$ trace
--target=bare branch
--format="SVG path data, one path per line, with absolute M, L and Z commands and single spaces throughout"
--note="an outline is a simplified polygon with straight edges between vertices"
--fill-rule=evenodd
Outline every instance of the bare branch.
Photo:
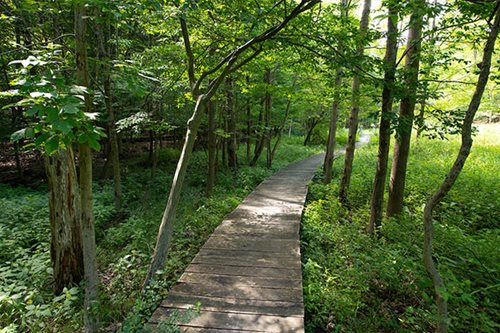
M 185 49 L 188 60 L 188 74 L 190 85 L 192 89 L 195 85 L 196 82 L 194 72 L 194 56 L 191 47 L 187 25 L 184 17 L 181 16 L 180 19 L 182 34 L 183 39 L 184 41 Z

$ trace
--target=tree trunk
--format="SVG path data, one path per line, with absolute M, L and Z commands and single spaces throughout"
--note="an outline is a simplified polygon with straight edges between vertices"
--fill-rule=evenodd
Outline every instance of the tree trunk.
M 68 287 L 72 285 L 76 285 L 83 279 L 83 261 L 80 217 L 80 198 L 78 188 L 77 176 L 72 147 L 68 146 L 66 150 L 60 150 L 50 156 L 45 156 L 45 168 L 48 180 L 51 235 L 51 260 L 53 269 L 54 285 L 54 292 L 59 295 L 64 287 Z
M 216 172 L 216 161 L 217 163 L 216 155 L 216 151 L 215 120 L 215 102 L 210 100 L 207 104 L 208 122 L 208 136 L 207 140 L 208 156 L 208 167 L 207 186 L 206 190 L 207 196 L 210 196 L 213 190 L 215 184 Z
M 264 148 L 266 148 L 268 152 L 270 152 L 269 146 L 270 142 L 270 128 L 269 130 L 271 112 L 272 104 L 272 96 L 269 90 L 269 86 L 271 85 L 272 81 L 272 72 L 268 68 L 264 75 L 264 83 L 266 83 L 266 91 L 262 100 L 263 107 L 261 112 L 259 115 L 259 123 L 261 126 L 258 143 L 257 141 L 254 153 L 254 157 L 251 163 L 252 166 L 256 165 L 257 162 Z M 269 153 L 266 156 L 266 164 L 269 168 Z M 262 122 L 264 122 L 263 127 Z
M 230 169 L 237 170 L 237 147 L 236 124 L 236 118 L 235 97 L 233 93 L 233 82 L 231 77 L 226 77 L 226 104 L 227 124 L 227 128 L 229 136 L 227 140 L 227 149 L 228 165 Z
M 398 13 L 395 5 L 391 3 L 389 6 L 388 29 L 385 59 L 384 58 L 385 69 L 382 99 L 382 106 L 379 133 L 379 139 L 377 163 L 372 197 L 371 202 L 371 211 L 369 224 L 367 228 L 368 233 L 372 233 L 381 226 L 382 220 L 383 203 L 388 161 L 388 156 L 390 145 L 390 131 L 394 84 L 395 78 L 395 64 L 397 52 L 398 18 Z
M 95 310 L 94 305 L 97 300 L 98 288 L 98 279 L 96 257 L 96 251 L 94 227 L 93 205 L 92 200 L 92 156 L 90 146 L 86 143 L 79 144 L 80 178 L 81 218 L 83 254 L 85 285 L 84 316 L 85 332 L 89 333 L 97 331 L 99 326 L 98 316 Z M 74 8 L 75 20 L 75 55 L 77 71 L 76 74 L 78 85 L 88 87 L 88 67 L 86 37 L 85 6 L 81 3 L 77 3 Z M 86 93 L 85 100 L 85 112 L 91 112 L 92 108 L 92 102 L 90 96 Z
M 345 206 L 348 202 L 348 195 L 347 195 L 350 183 L 354 158 L 356 140 L 356 136 L 358 129 L 358 117 L 360 105 L 360 71 L 357 66 L 354 71 L 352 86 L 352 106 L 348 123 L 348 139 L 346 145 L 346 147 L 343 173 L 340 184 L 339 195 L 341 203 Z M 364 49 L 366 43 L 365 39 L 367 35 L 369 23 L 369 19 L 371 7 L 371 0 L 365 0 L 360 23 L 360 30 L 359 28 L 360 38 L 356 50 L 356 54 L 362 65 Z
M 171 240 L 176 213 L 176 209 L 179 202 L 183 182 L 185 178 L 187 168 L 192 152 L 197 133 L 203 114 L 207 102 L 204 95 L 200 95 L 197 99 L 197 102 L 192 116 L 188 122 L 185 142 L 176 169 L 166 207 L 164 212 L 159 230 L 155 248 L 152 261 L 149 267 L 148 272 L 143 287 L 143 292 L 147 289 L 157 271 L 163 268 L 166 261 Z
M 107 120 L 109 144 L 109 156 L 113 169 L 114 193 L 114 199 L 115 209 L 117 212 L 121 211 L 122 203 L 121 175 L 120 166 L 118 142 L 116 130 L 114 109 L 113 108 L 113 99 L 111 83 L 111 70 L 109 52 L 106 46 L 104 29 L 102 24 L 96 24 L 96 34 L 99 50 L 99 59 L 102 63 L 102 80 L 103 80 L 105 104 L 107 113 Z
M 335 84 L 335 93 L 330 120 L 328 138 L 326 146 L 326 152 L 324 162 L 324 179 L 325 183 L 330 183 L 332 176 L 332 170 L 333 164 L 336 139 L 336 132 L 338 113 L 338 109 L 340 102 L 340 91 L 342 83 L 342 75 L 343 71 L 340 67 L 336 69 Z
M 271 154 L 271 164 L 273 160 L 276 152 L 281 140 L 282 133 L 288 119 L 290 113 L 291 107 L 291 101 L 292 101 L 291 97 L 288 97 L 287 101 L 287 105 L 285 110 L 285 114 L 282 121 L 280 125 L 276 130 L 276 140 L 272 149 Z M 297 79 L 295 76 L 293 84 L 293 88 L 296 88 L 295 87 Z
M 414 0 L 416 10 L 412 14 L 410 20 L 410 27 L 408 32 L 407 51 L 405 58 L 405 94 L 401 100 L 400 107 L 398 134 L 397 132 L 392 165 L 392 170 L 389 185 L 389 192 L 387 208 L 387 216 L 390 217 L 401 213 L 403 208 L 403 201 L 407 166 L 410 150 L 410 145 L 416 99 L 421 43 L 421 34 L 423 23 L 425 7 L 425 0 Z
M 250 97 L 246 97 L 246 123 L 247 127 L 246 134 L 247 135 L 246 142 L 246 159 L 248 164 L 250 164 L 251 160 L 251 133 L 252 135 L 251 128 L 252 127 L 251 110 Z M 249 77 L 247 76 L 246 80 L 248 85 L 249 83 Z
M 484 48 L 482 61 L 480 64 L 480 72 L 475 91 L 465 115 L 462 127 L 462 141 L 460 149 L 455 161 L 449 172 L 440 187 L 431 197 L 426 204 L 424 210 L 424 242 L 423 247 L 425 267 L 433 283 L 435 290 L 438 322 L 436 329 L 436 333 L 443 333 L 447 332 L 449 326 L 447 301 L 444 295 L 446 294 L 445 286 L 433 260 L 433 224 L 432 217 L 434 209 L 447 194 L 452 187 L 459 175 L 469 155 L 473 140 L 472 141 L 471 130 L 474 117 L 478 109 L 490 74 L 491 60 L 500 27 L 500 2 L 498 0 L 494 16 L 494 21 Z

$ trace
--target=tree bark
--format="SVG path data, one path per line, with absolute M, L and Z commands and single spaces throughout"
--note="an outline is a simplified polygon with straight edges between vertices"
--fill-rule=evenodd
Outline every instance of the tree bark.
M 339 193 L 339 197 L 342 204 L 346 206 L 348 202 L 348 192 L 352 173 L 352 169 L 354 158 L 356 140 L 356 136 L 358 129 L 358 117 L 360 106 L 360 71 L 358 67 L 354 67 L 354 72 L 352 86 L 352 106 L 348 123 L 348 139 L 346 145 L 343 173 L 340 184 Z M 367 35 L 369 24 L 369 19 L 371 7 L 371 0 L 365 0 L 360 21 L 360 27 L 359 31 L 360 37 L 356 50 L 356 54 L 361 63 L 363 60 L 364 49 L 366 44 L 365 40 Z
M 246 122 L 247 128 L 246 132 L 247 136 L 246 141 L 246 159 L 248 164 L 250 164 L 251 160 L 251 137 L 252 133 L 251 128 L 252 127 L 251 110 L 250 97 L 246 97 Z M 247 75 L 246 80 L 247 84 L 249 84 L 250 80 L 248 76 Z
M 433 210 L 447 194 L 454 184 L 460 173 L 468 157 L 473 142 L 471 132 L 474 117 L 479 107 L 490 73 L 491 61 L 495 46 L 495 42 L 498 36 L 500 28 L 500 0 L 496 4 L 496 9 L 494 15 L 494 21 L 484 48 L 482 61 L 480 65 L 480 71 L 475 91 L 465 115 L 462 127 L 462 141 L 460 149 L 454 163 L 440 187 L 430 198 L 425 205 L 423 222 L 424 224 L 424 240 L 423 247 L 425 267 L 432 281 L 435 291 L 438 321 L 436 328 L 436 333 L 443 333 L 447 332 L 449 325 L 447 300 L 444 295 L 446 293 L 444 283 L 434 262 L 433 257 Z
M 157 271 L 161 269 L 166 261 L 173 231 L 174 222 L 176 214 L 176 209 L 179 202 L 183 182 L 185 178 L 187 168 L 192 152 L 197 133 L 203 114 L 207 102 L 204 95 L 200 95 L 197 99 L 196 105 L 192 116 L 188 121 L 185 141 L 183 147 L 174 176 L 166 207 L 164 211 L 157 239 L 152 261 L 149 268 L 144 284 L 143 291 L 148 287 Z
M 113 169 L 114 195 L 114 199 L 115 209 L 117 212 L 121 211 L 122 205 L 122 201 L 121 176 L 118 143 L 115 121 L 115 115 L 113 105 L 113 97 L 111 83 L 111 73 L 110 58 L 108 49 L 106 46 L 104 29 L 102 23 L 100 23 L 95 26 L 97 39 L 99 50 L 99 59 L 102 63 L 102 78 L 103 82 L 105 103 L 107 114 L 107 120 L 109 144 L 109 156 Z
M 336 139 L 336 133 L 338 113 L 338 109 L 340 102 L 340 91 L 342 83 L 342 77 L 343 71 L 340 67 L 336 69 L 335 82 L 335 95 L 333 103 L 329 126 L 329 131 L 328 138 L 326 146 L 326 152 L 324 162 L 324 183 L 330 183 L 332 178 L 332 171 Z
M 53 269 L 54 285 L 54 290 L 55 294 L 60 294 L 64 288 L 73 285 L 77 285 L 83 279 L 83 260 L 80 215 L 80 199 L 77 176 L 72 147 L 68 146 L 66 150 L 60 150 L 50 156 L 44 156 L 45 168 L 48 180 L 51 235 L 51 260 Z
M 237 145 L 236 122 L 236 118 L 235 97 L 233 91 L 233 83 L 231 77 L 226 77 L 226 104 L 227 124 L 227 128 L 229 136 L 227 140 L 227 151 L 228 165 L 230 169 L 237 170 Z
M 374 185 L 371 202 L 371 211 L 369 224 L 367 228 L 368 233 L 372 233 L 381 226 L 383 213 L 383 203 L 388 161 L 388 156 L 390 145 L 390 131 L 393 95 L 396 68 L 395 63 L 397 54 L 398 16 L 397 5 L 391 2 L 389 5 L 389 14 L 387 22 L 388 31 L 387 35 L 386 50 L 384 61 L 385 69 L 382 98 L 382 106 L 379 133 L 379 139 L 377 163 L 376 171 L 374 181 Z
M 264 99 L 264 112 L 265 130 L 265 134 L 264 138 L 265 142 L 266 150 L 266 167 L 271 169 L 272 163 L 271 150 L 272 130 L 270 126 L 271 119 L 272 103 L 273 102 L 272 95 L 270 90 L 273 80 L 273 74 L 271 70 L 267 70 L 265 74 L 265 80 L 267 87 Z
M 85 332 L 89 333 L 96 332 L 99 326 L 98 316 L 94 307 L 98 293 L 98 278 L 96 256 L 96 251 L 92 195 L 92 155 L 90 146 L 86 143 L 81 143 L 79 147 L 80 175 L 81 224 L 82 228 L 82 241 L 85 284 L 84 316 Z M 80 86 L 89 87 L 86 33 L 86 23 L 84 18 L 86 14 L 85 6 L 81 3 L 77 3 L 74 8 L 75 24 L 75 51 L 76 65 L 77 69 L 76 74 L 77 82 Z M 85 106 L 86 112 L 91 112 L 92 108 L 92 102 L 88 93 L 85 97 Z
M 216 155 L 216 149 L 215 122 L 215 102 L 210 100 L 207 104 L 208 124 L 208 135 L 207 139 L 208 157 L 208 167 L 207 186 L 206 190 L 207 196 L 210 196 L 212 192 L 215 185 L 216 173 L 216 166 L 217 162 Z
M 387 216 L 389 217 L 400 214 L 403 208 L 403 202 L 406 176 L 407 164 L 410 152 L 410 145 L 416 99 L 416 94 L 418 83 L 418 75 L 420 58 L 421 42 L 421 35 L 423 24 L 425 5 L 425 0 L 414 0 L 416 9 L 412 14 L 410 20 L 410 25 L 408 33 L 407 50 L 405 58 L 405 94 L 401 100 L 398 129 L 395 142 L 391 176 L 390 176 L 388 201 L 387 208 Z

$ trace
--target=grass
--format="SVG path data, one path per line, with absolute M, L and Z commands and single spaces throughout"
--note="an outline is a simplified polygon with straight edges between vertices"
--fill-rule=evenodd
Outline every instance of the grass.
M 151 180 L 145 157 L 124 163 L 123 190 L 127 218 L 119 219 L 113 210 L 112 184 L 108 181 L 94 182 L 94 206 L 96 221 L 97 252 L 100 276 L 102 283 L 98 310 L 104 327 L 115 329 L 121 327 L 121 332 L 140 332 L 144 322 L 180 275 L 224 216 L 233 210 L 260 182 L 282 166 L 319 152 L 318 147 L 302 147 L 302 138 L 284 137 L 271 169 L 265 167 L 265 161 L 261 160 L 256 167 L 241 165 L 236 173 L 221 168 L 213 194 L 209 199 L 204 195 L 207 157 L 205 151 L 196 151 L 190 164 L 178 211 L 171 250 L 166 268 L 145 298 L 141 300 L 139 295 L 155 243 L 156 237 L 179 152 L 170 148 L 162 150 L 155 179 Z M 50 234 L 47 203 L 47 189 L 43 186 L 33 189 L 0 185 L 0 225 L 0 332 L 73 332 L 79 330 L 82 324 L 82 286 L 75 286 L 56 298 L 52 293 L 52 282 L 49 249 Z M 244 161 L 242 148 L 239 161 Z
M 335 160 L 334 171 L 337 176 L 328 186 L 318 181 L 310 186 L 310 198 L 304 215 L 302 233 L 304 276 L 304 290 L 307 332 L 433 332 L 435 309 L 432 286 L 422 264 L 422 210 L 426 200 L 442 181 L 454 160 L 460 143 L 456 136 L 447 141 L 433 141 L 423 138 L 413 141 L 408 169 L 405 213 L 397 219 L 385 219 L 378 240 L 363 232 L 369 220 L 369 208 L 377 146 L 373 144 L 359 150 L 356 155 L 350 193 L 353 210 L 350 217 L 337 200 L 339 176 L 344 161 Z M 447 287 L 452 332 L 496 332 L 500 328 L 499 287 L 500 256 L 498 251 L 500 202 L 498 198 L 499 178 L 495 171 L 500 169 L 500 125 L 481 126 L 470 156 L 455 186 L 439 206 L 436 212 L 435 256 Z

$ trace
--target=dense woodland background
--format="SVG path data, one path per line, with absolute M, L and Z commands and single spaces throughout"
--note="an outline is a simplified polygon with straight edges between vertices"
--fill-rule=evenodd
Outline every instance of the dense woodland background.
M 499 291 L 500 133 L 500 57 L 495 48 L 500 22 L 500 0 L 283 1 L 3 0 L 0 9 L 0 332 L 142 332 L 144 323 L 220 221 L 264 179 L 286 164 L 325 150 L 325 163 L 311 184 L 301 232 L 307 332 L 497 332 L 500 327 Z M 370 135 L 370 142 L 359 148 L 354 145 L 361 134 Z M 175 319 L 164 325 L 167 331 L 175 331 Z M 333 151 L 345 146 L 345 156 Z

